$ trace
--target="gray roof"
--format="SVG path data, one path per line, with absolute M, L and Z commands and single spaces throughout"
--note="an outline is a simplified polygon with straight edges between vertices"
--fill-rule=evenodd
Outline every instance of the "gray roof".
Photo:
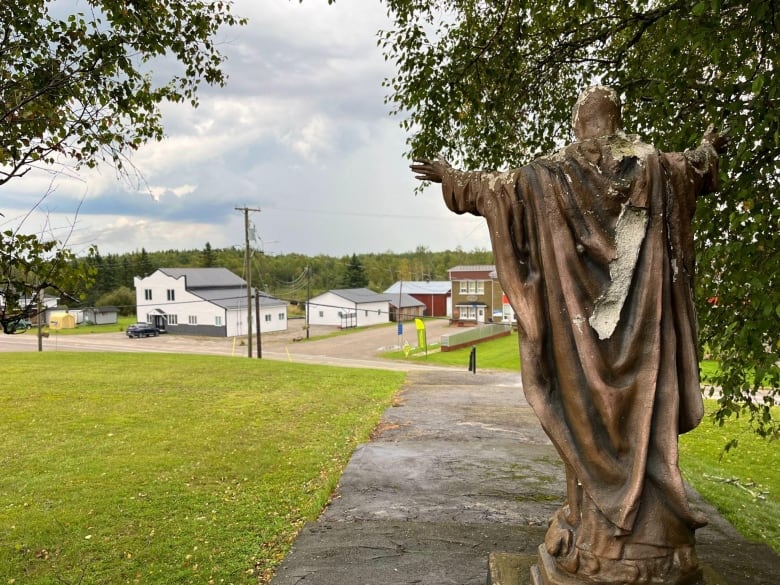
M 472 272 L 477 271 L 496 271 L 496 265 L 459 265 L 452 268 L 448 269 L 448 273 L 455 271 L 468 271 Z
M 412 294 L 446 294 L 450 292 L 452 285 L 451 281 L 400 281 L 395 283 L 383 292 L 391 294 L 405 293 Z
M 239 277 L 226 268 L 217 267 L 215 268 L 160 268 L 159 271 L 173 278 L 185 277 L 185 288 L 193 294 L 220 307 L 227 309 L 237 309 L 246 306 L 247 297 L 246 290 L 247 284 L 245 280 Z M 286 302 L 261 292 L 254 288 L 254 293 L 259 295 L 259 303 L 261 307 L 286 306 Z
M 334 289 L 329 292 L 357 304 L 390 301 L 390 297 L 389 295 L 377 293 L 367 288 L 352 288 L 350 289 Z
M 162 268 L 158 269 L 165 274 L 174 278 L 179 278 L 184 277 L 186 282 L 186 287 L 188 290 L 204 288 L 237 287 L 247 287 L 247 282 L 226 268 L 220 267 L 214 268 Z
M 222 288 L 200 289 L 191 292 L 195 295 L 218 306 L 227 309 L 238 309 L 246 306 L 247 302 L 246 287 L 230 289 Z M 286 306 L 286 301 L 271 296 L 255 290 L 255 294 L 259 294 L 259 303 L 262 308 L 277 306 Z M 253 298 L 253 309 L 254 307 L 254 296 Z
M 404 293 L 400 294 L 400 308 L 406 308 L 424 306 L 426 304 L 413 297 Z M 395 307 L 399 307 L 399 296 L 397 293 L 393 295 L 388 295 L 390 305 Z
M 335 289 L 328 292 L 339 296 L 349 301 L 357 304 L 379 302 L 387 302 L 397 307 L 399 300 L 399 294 L 392 295 L 385 293 L 377 293 L 367 288 L 357 288 L 353 289 Z M 423 306 L 425 304 L 407 294 L 401 294 L 401 308 Z

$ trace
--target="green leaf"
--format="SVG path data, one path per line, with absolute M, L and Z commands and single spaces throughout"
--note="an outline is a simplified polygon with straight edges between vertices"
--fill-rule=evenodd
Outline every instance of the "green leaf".
M 758 74 L 753 81 L 751 89 L 754 94 L 759 94 L 762 89 L 764 85 L 764 78 L 762 74 Z

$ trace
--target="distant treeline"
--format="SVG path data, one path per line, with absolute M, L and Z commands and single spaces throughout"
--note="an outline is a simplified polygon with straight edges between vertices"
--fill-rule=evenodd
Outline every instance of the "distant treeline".
M 493 264 L 492 252 L 484 250 L 465 251 L 461 249 L 434 252 L 420 245 L 414 251 L 402 253 L 389 252 L 353 255 L 338 257 L 324 255 L 310 256 L 299 254 L 268 255 L 258 251 L 253 252 L 251 260 L 253 285 L 270 294 L 286 300 L 306 300 L 307 290 L 313 296 L 334 288 L 349 288 L 363 285 L 380 293 L 396 281 L 448 280 L 447 270 L 457 265 L 470 264 Z M 148 252 L 144 249 L 133 253 L 100 255 L 99 251 L 91 261 L 95 269 L 95 281 L 93 286 L 81 293 L 86 306 L 111 304 L 126 307 L 131 313 L 128 292 L 134 290 L 133 278 L 147 276 L 159 268 L 225 267 L 245 279 L 244 250 L 240 248 L 214 249 L 207 243 L 203 249 Z

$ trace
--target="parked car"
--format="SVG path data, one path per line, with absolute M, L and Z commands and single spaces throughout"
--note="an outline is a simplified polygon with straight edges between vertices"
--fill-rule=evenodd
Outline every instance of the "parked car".
M 148 323 L 135 323 L 127 327 L 126 332 L 127 336 L 131 338 L 138 337 L 158 336 L 160 334 L 160 330 L 154 326 Z
M 23 319 L 19 319 L 14 326 L 14 331 L 25 331 L 31 328 L 32 326 L 31 322 L 29 320 Z

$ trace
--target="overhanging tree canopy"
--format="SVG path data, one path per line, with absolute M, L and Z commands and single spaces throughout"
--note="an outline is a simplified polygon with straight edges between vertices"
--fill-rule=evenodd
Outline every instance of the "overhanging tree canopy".
M 82 12 L 61 14 L 62 4 L 49 0 L 7 0 L 0 4 L 0 20 L 5 24 L 0 40 L 0 184 L 26 172 L 34 164 L 68 161 L 74 164 L 92 166 L 105 159 L 121 168 L 127 153 L 149 140 L 164 137 L 159 106 L 164 101 L 198 103 L 197 91 L 202 84 L 223 85 L 226 77 L 221 67 L 224 61 L 214 38 L 220 27 L 244 22 L 232 14 L 230 1 L 150 0 L 137 1 L 85 0 L 76 3 Z M 178 71 L 167 70 L 171 62 L 178 64 Z
M 222 85 L 227 81 L 222 68 L 224 57 L 218 49 L 216 35 L 220 27 L 244 24 L 244 20 L 233 14 L 231 0 L 77 0 L 67 4 L 53 0 L 4 0 L 0 5 L 0 113 L 0 186 L 27 173 L 32 168 L 63 164 L 77 168 L 106 161 L 122 172 L 126 165 L 127 155 L 149 140 L 161 140 L 164 134 L 159 106 L 164 102 L 189 102 L 196 107 L 201 84 Z M 24 236 L 12 230 L 5 233 L 0 243 L 3 270 L 0 292 L 7 300 L 0 305 L 0 321 L 5 325 L 31 313 L 32 305 L 10 301 L 29 298 L 30 291 L 51 279 L 51 262 L 56 261 L 63 271 L 70 257 L 36 236 Z M 20 278 L 18 268 L 26 261 L 33 263 L 35 253 L 48 261 L 37 267 L 44 272 Z M 64 272 L 59 280 L 69 280 Z
M 380 33 L 380 45 L 398 68 L 395 77 L 387 81 L 389 98 L 410 134 L 410 156 L 430 157 L 440 154 L 469 169 L 516 167 L 569 139 L 571 109 L 576 96 L 586 86 L 596 82 L 614 87 L 624 99 L 624 126 L 666 151 L 683 150 L 697 145 L 707 125 L 729 126 L 733 145 L 723 160 L 721 192 L 700 202 L 697 214 L 698 268 L 698 299 L 702 349 L 721 361 L 721 373 L 711 382 L 724 388 L 718 416 L 723 417 L 747 407 L 758 433 L 778 436 L 778 423 L 771 420 L 769 402 L 780 395 L 780 371 L 777 364 L 780 351 L 780 192 L 780 82 L 776 73 L 780 57 L 780 5 L 771 0 L 647 0 L 608 2 L 580 0 L 386 0 L 394 26 Z

